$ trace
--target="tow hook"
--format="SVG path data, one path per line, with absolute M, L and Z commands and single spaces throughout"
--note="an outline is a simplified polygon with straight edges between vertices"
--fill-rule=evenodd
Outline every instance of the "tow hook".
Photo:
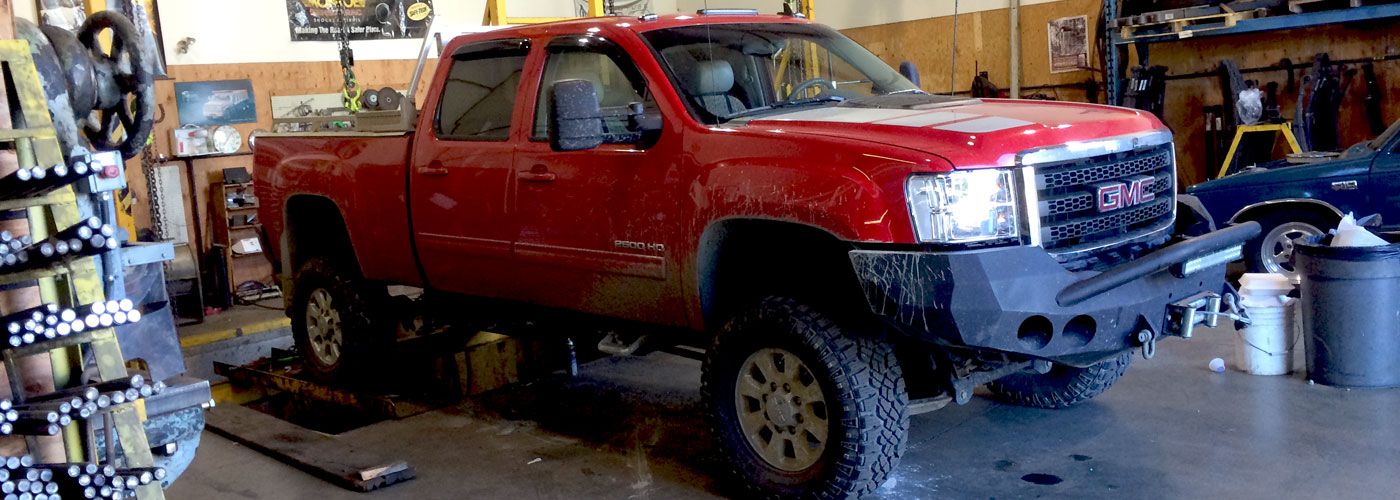
M 1142 347 L 1142 355 L 1144 359 L 1152 359 L 1155 355 L 1155 347 L 1157 335 L 1149 329 L 1141 329 L 1136 335 L 1134 340 L 1138 345 Z
M 1237 328 L 1241 328 L 1251 323 L 1246 310 L 1240 303 L 1238 295 L 1227 291 L 1224 295 L 1208 292 L 1204 292 L 1169 305 L 1167 310 L 1168 318 L 1165 334 L 1188 338 L 1192 337 L 1196 325 L 1201 324 L 1210 327 L 1217 327 L 1220 316 L 1234 320 Z

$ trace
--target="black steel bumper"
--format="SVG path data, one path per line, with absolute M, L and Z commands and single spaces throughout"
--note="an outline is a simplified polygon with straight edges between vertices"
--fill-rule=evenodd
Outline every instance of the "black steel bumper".
M 1040 247 L 1012 247 L 953 252 L 855 250 L 849 254 L 871 308 L 915 338 L 977 349 L 1015 353 L 1075 366 L 1087 366 L 1142 344 L 1136 334 L 1147 328 L 1155 337 L 1184 331 L 1178 315 L 1169 314 L 1172 305 L 1211 292 L 1226 290 L 1224 263 L 1213 265 L 1181 278 L 1173 266 L 1240 245 L 1259 234 L 1258 225 L 1251 222 L 1190 238 L 1102 272 L 1090 271 L 1070 272 Z

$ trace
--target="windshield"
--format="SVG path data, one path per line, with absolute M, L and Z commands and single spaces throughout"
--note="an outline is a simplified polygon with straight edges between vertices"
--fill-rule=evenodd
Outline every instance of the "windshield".
M 882 94 L 919 91 L 916 86 L 863 47 L 832 29 L 821 25 L 788 23 L 741 23 L 690 26 L 650 31 L 642 35 L 660 57 L 696 119 L 713 125 L 735 118 L 786 108 Z
M 1369 142 L 1368 147 L 1373 150 L 1380 150 L 1400 129 L 1400 120 L 1395 121 L 1385 131 L 1373 140 Z

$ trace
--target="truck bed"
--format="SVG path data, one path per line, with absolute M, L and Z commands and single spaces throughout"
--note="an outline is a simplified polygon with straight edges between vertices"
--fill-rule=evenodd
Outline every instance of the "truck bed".
M 407 198 L 407 169 L 412 137 L 405 133 L 337 132 L 309 132 L 305 133 L 259 134 L 255 150 L 253 176 L 259 201 L 259 213 L 271 246 L 268 250 L 286 259 L 282 238 L 288 222 L 284 217 L 288 205 L 302 203 L 329 203 L 335 205 L 345 222 L 351 241 L 357 242 L 354 252 L 366 278 L 417 286 L 421 279 L 412 248 Z

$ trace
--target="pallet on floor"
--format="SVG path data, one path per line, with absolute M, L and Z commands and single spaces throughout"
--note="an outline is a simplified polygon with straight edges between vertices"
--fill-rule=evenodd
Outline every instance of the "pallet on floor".
M 416 478 L 416 471 L 406 461 L 383 457 L 368 449 L 350 442 L 307 429 L 246 407 L 235 405 L 221 405 L 206 413 L 206 427 L 213 432 L 349 490 L 367 492 Z

